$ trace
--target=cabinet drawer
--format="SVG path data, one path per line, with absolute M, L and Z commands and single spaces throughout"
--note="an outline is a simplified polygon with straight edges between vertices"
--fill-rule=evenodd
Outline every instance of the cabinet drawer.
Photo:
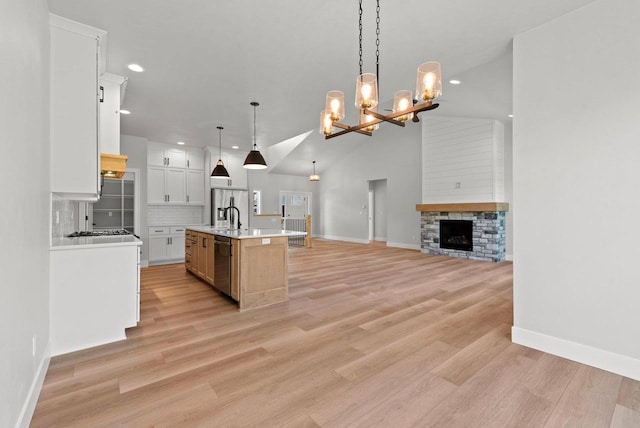
M 158 227 L 149 227 L 149 236 L 160 235 L 167 235 L 171 232 L 169 227 L 164 227 L 160 226 Z
M 179 234 L 184 234 L 186 229 L 185 227 L 179 226 L 173 226 L 171 227 L 170 228 L 170 234 L 174 235 L 174 234 L 178 235 Z

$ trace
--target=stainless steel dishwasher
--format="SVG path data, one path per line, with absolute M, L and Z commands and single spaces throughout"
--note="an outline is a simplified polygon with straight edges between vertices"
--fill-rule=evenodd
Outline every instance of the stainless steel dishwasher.
M 230 238 L 217 235 L 214 235 L 214 287 L 226 295 L 231 297 L 232 265 L 232 247 Z

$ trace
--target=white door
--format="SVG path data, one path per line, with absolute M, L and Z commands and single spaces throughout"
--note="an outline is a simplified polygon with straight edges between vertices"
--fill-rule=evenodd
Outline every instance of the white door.
M 167 166 L 177 168 L 186 168 L 187 163 L 186 160 L 186 151 L 179 149 L 169 149 L 165 152 L 168 159 L 168 163 Z
M 172 235 L 170 238 L 170 243 L 168 247 L 168 259 L 185 259 L 185 235 Z
M 375 205 L 374 195 L 374 191 L 369 189 L 368 196 L 368 237 L 369 241 L 373 241 L 374 239 L 375 210 L 374 203 Z
M 311 198 L 312 194 L 309 192 L 300 192 L 280 191 L 281 211 L 281 215 L 285 218 L 302 218 L 311 213 Z
M 165 155 L 165 151 L 164 147 L 160 147 L 149 144 L 147 148 L 147 166 L 165 166 L 166 164 L 165 160 L 166 156 Z
M 149 237 L 149 261 L 164 260 L 168 258 L 168 236 L 158 236 L 156 237 Z

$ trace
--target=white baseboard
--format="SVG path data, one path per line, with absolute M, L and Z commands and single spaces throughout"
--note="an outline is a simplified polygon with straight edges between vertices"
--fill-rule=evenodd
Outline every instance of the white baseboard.
M 505 260 L 508 261 L 513 261 L 513 254 L 506 254 L 505 256 Z
M 31 385 L 17 421 L 16 427 L 21 427 L 28 428 L 34 413 L 49 365 L 51 357 L 50 354 L 50 344 L 48 344 L 44 351 L 42 360 L 40 362 L 35 376 Z
M 589 346 L 528 330 L 512 326 L 512 342 L 565 358 L 640 381 L 640 360 Z
M 407 249 L 416 250 L 420 251 L 422 247 L 418 244 L 411 244 L 401 243 L 387 242 L 387 246 L 389 247 L 393 247 Z
M 361 239 L 346 237 L 342 237 L 326 235 L 322 235 L 318 237 L 329 240 L 333 240 L 342 241 L 357 243 L 368 244 L 370 240 L 366 239 Z

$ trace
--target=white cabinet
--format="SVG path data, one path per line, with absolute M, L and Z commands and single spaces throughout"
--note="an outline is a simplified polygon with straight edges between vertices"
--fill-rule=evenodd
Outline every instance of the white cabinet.
M 247 176 L 247 169 L 243 167 L 243 165 L 246 155 L 240 152 L 228 152 L 222 151 L 222 159 L 229 174 L 229 179 L 210 178 L 210 188 L 223 188 L 246 189 L 248 184 Z M 212 171 L 220 157 L 218 150 L 210 150 L 209 164 L 209 171 Z
M 200 150 L 189 149 L 186 153 L 187 159 L 187 168 L 191 170 L 198 170 L 202 171 L 204 168 L 204 151 Z
M 147 172 L 147 204 L 184 204 L 187 202 L 186 195 L 186 170 L 177 168 L 153 167 L 148 167 Z
M 160 226 L 158 227 L 149 227 L 149 260 L 150 264 L 156 264 L 182 262 L 185 258 L 185 226 Z
M 184 150 L 163 145 L 155 144 L 149 144 L 147 150 L 147 162 L 148 166 L 162 166 L 178 168 L 187 168 L 187 156 Z
M 124 244 L 120 246 L 81 246 L 50 251 L 50 343 L 52 355 L 58 355 L 125 339 L 125 329 L 137 325 L 138 314 L 139 260 L 139 242 L 135 244 Z
M 92 201 L 98 200 L 100 177 L 100 154 L 98 129 L 98 117 L 99 87 L 98 83 L 100 48 L 101 39 L 106 38 L 106 32 L 50 14 L 50 125 L 51 147 L 50 160 L 51 170 L 50 191 L 68 199 Z
M 194 205 L 204 205 L 204 175 L 202 170 L 189 170 L 186 172 L 187 176 L 187 203 Z
M 100 153 L 120 154 L 120 107 L 122 98 L 122 94 L 127 81 L 126 77 L 114 75 L 109 73 L 104 73 L 100 79 L 100 83 L 102 98 L 102 102 L 100 105 L 100 124 L 99 128 L 100 138 Z

